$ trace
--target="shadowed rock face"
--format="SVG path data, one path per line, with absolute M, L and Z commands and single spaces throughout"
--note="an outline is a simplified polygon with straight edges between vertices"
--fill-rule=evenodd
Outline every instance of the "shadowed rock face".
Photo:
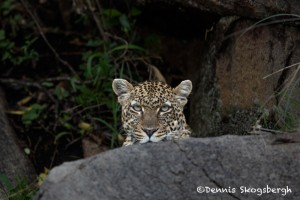
M 18 145 L 15 134 L 7 119 L 5 111 L 6 112 L 4 95 L 0 87 L 0 174 L 7 176 L 7 177 L 13 185 L 17 185 L 17 178 L 26 178 L 27 182 L 31 182 L 34 178 L 36 176 L 34 168 L 32 164 Z M 0 183 L 0 200 L 1 198 L 1 189 L 2 185 Z
M 224 1 L 208 0 L 132 0 L 133 2 L 137 2 L 143 5 L 162 3 L 170 4 L 171 5 L 197 9 L 204 11 L 208 11 L 211 12 L 216 13 L 223 16 L 240 16 L 252 18 L 262 18 L 266 17 L 280 13 L 287 13 L 300 14 L 300 2 L 297 0 L 275 0 L 271 1 L 267 0 L 259 0 L 255 1 L 243 0 L 228 0 Z
M 299 187 L 300 183 L 300 140 L 299 133 L 281 136 L 268 135 L 250 136 L 226 136 L 210 138 L 191 138 L 174 142 L 164 142 L 130 146 L 109 151 L 87 159 L 66 163 L 52 170 L 36 196 L 38 200 L 101 199 L 256 199 L 260 197 L 255 193 L 241 193 L 240 186 L 259 188 L 289 188 L 293 191 L 285 196 L 278 194 L 262 194 L 262 199 L 297 199 L 300 195 Z M 197 193 L 197 186 L 213 188 L 226 188 L 232 193 Z
M 224 17 L 218 22 L 212 35 L 213 40 L 199 71 L 199 81 L 194 83 L 195 89 L 192 96 L 191 107 L 190 125 L 193 130 L 199 130 L 193 135 L 202 136 L 206 136 L 230 134 L 246 134 L 256 122 L 263 113 L 262 107 L 266 109 L 276 119 L 282 118 L 281 114 L 277 115 L 274 108 L 283 106 L 285 111 L 294 116 L 300 116 L 299 110 L 290 102 L 299 100 L 300 88 L 295 81 L 291 84 L 291 78 L 298 68 L 300 52 L 300 32 L 296 27 L 290 26 L 286 26 L 282 23 L 270 25 L 256 26 L 252 30 L 245 31 L 256 22 L 239 17 Z M 290 88 L 289 92 L 278 95 L 281 88 Z M 291 65 L 295 66 L 284 70 L 280 70 Z M 269 75 L 271 75 L 267 78 L 263 78 Z
M 300 34 L 298 29 L 281 25 L 266 26 L 254 28 L 241 35 L 241 31 L 245 30 L 253 25 L 253 21 L 243 20 L 239 20 L 231 24 L 232 32 L 236 34 L 227 38 L 227 45 L 223 44 L 224 45 L 218 53 L 218 57 L 216 60 L 216 75 L 220 88 L 220 98 L 222 101 L 224 109 L 228 110 L 233 107 L 239 107 L 245 109 L 249 109 L 256 103 L 268 103 L 266 107 L 272 107 L 276 102 L 276 98 L 267 101 L 271 96 L 275 94 L 279 87 L 288 76 L 296 67 L 293 68 L 289 71 L 278 71 L 285 67 L 299 62 L 300 55 L 298 50 L 300 46 Z M 278 72 L 267 78 L 262 78 L 275 72 Z

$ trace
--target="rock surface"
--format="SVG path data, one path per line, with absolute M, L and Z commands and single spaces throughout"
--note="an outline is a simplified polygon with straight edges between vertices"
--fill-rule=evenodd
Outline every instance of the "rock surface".
M 252 29 L 248 29 L 256 22 L 236 17 L 222 18 L 215 27 L 214 31 L 211 35 L 212 40 L 211 45 L 203 62 L 198 72 L 199 79 L 195 84 L 191 104 L 191 126 L 193 130 L 200 130 L 197 136 L 205 136 L 217 133 L 221 135 L 226 134 L 243 134 L 247 133 L 263 113 L 261 108 L 267 109 L 267 113 L 271 113 L 276 119 L 276 112 L 279 112 L 279 117 L 294 115 L 294 119 L 300 118 L 299 109 L 290 102 L 299 100 L 300 88 L 296 81 L 291 82 L 296 70 L 300 69 L 299 63 L 300 51 L 300 33 L 298 28 L 291 26 L 286 26 L 282 24 L 258 26 Z M 286 93 L 279 94 L 279 90 L 284 87 L 291 89 Z M 277 111 L 273 112 L 275 108 L 285 108 L 280 112 Z M 292 65 L 294 66 L 285 70 L 280 70 Z M 284 121 L 280 125 L 285 126 Z M 267 78 L 263 78 L 269 75 L 271 75 Z
M 216 13 L 223 16 L 241 16 L 253 18 L 263 18 L 272 15 L 280 13 L 287 13 L 300 14 L 300 2 L 297 0 L 275 0 L 271 1 L 267 0 L 258 0 L 254 1 L 250 0 L 228 0 L 224 1 L 212 0 L 132 0 L 138 2 L 142 4 L 165 3 L 179 7 L 185 7 L 197 9 L 204 11 L 208 11 L 211 12 Z
M 300 134 L 289 134 L 281 135 L 234 136 L 230 135 L 211 138 L 194 138 L 173 142 L 165 142 L 131 146 L 108 151 L 90 158 L 66 163 L 51 170 L 49 175 L 36 196 L 38 200 L 101 199 L 208 199 L 276 199 L 296 200 L 300 195 L 300 145 Z M 212 188 L 222 188 L 227 189 L 228 193 L 197 193 L 197 186 Z M 263 193 L 260 197 L 258 188 L 288 188 L 292 190 L 285 195 L 283 190 L 278 193 Z M 252 189 L 253 193 L 242 193 L 242 186 Z
M 15 134 L 6 117 L 5 108 L 5 99 L 2 91 L 0 87 L 0 174 L 7 176 L 7 177 L 13 185 L 17 185 L 17 178 L 26 178 L 28 182 L 32 181 L 35 176 L 36 176 L 34 168 L 32 164 L 29 159 L 25 155 L 18 145 Z M 1 196 L 1 183 L 0 185 L 0 198 Z
M 216 76 L 221 89 L 220 94 L 224 109 L 228 110 L 231 107 L 240 107 L 245 109 L 249 109 L 256 103 L 265 103 L 275 92 L 282 83 L 286 77 L 286 71 L 272 75 L 264 79 L 262 78 L 273 73 L 285 67 L 299 62 L 300 53 L 295 51 L 300 48 L 300 34 L 298 29 L 291 27 L 287 27 L 280 25 L 274 25 L 255 28 L 242 35 L 238 34 L 228 38 L 223 47 L 218 53 L 218 57 L 216 60 Z M 245 30 L 253 25 L 254 21 L 239 20 L 231 25 L 232 33 L 237 33 L 242 30 Z M 272 105 L 276 103 L 276 98 L 271 99 Z

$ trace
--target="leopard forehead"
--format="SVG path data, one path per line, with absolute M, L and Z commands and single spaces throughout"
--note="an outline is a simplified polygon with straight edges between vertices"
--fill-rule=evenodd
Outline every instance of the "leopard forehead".
M 165 83 L 159 82 L 151 82 L 147 81 L 139 84 L 135 86 L 131 92 L 133 98 L 131 100 L 137 101 L 141 104 L 145 106 L 151 107 L 155 107 L 160 105 L 168 101 L 171 101 L 171 103 L 174 98 L 175 94 L 173 90 L 170 86 Z

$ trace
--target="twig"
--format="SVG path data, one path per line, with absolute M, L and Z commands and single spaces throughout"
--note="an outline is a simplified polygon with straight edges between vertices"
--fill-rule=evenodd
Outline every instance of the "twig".
M 39 83 L 35 82 L 30 82 L 21 80 L 13 79 L 0 79 L 1 84 L 2 83 L 14 85 L 20 85 L 28 87 L 35 87 L 39 89 L 42 89 L 42 87 Z
M 39 144 L 41 143 L 42 139 L 40 136 L 39 138 L 35 145 L 34 144 L 33 152 L 36 153 L 37 153 L 37 149 Z M 30 139 L 29 140 L 31 143 Z
M 24 0 L 21 0 L 21 2 L 25 8 L 28 13 L 31 17 L 36 25 L 41 36 L 46 44 L 50 49 L 58 60 L 64 65 L 75 75 L 77 75 L 77 74 L 71 65 L 66 61 L 61 58 L 54 48 L 50 43 L 44 33 L 43 30 L 34 14 L 33 13 L 29 8 L 27 4 Z
M 57 149 L 57 143 L 55 146 L 55 150 L 54 151 L 51 159 L 50 166 L 48 167 L 52 168 L 54 163 L 55 158 L 58 150 Z
M 68 81 L 72 80 L 72 78 L 68 76 L 64 76 L 66 77 L 52 77 L 43 79 L 39 82 L 43 82 L 47 81 L 51 82 L 58 81 Z M 78 83 L 82 83 L 82 82 L 78 80 L 74 80 L 74 82 L 80 84 Z
M 97 17 L 94 11 L 95 11 L 95 9 L 92 5 L 92 4 L 90 0 L 86 0 L 89 9 L 92 14 L 94 20 L 100 33 L 102 37 L 105 42 L 108 41 L 108 38 L 105 32 L 104 33 L 104 29 L 103 29 L 99 19 Z

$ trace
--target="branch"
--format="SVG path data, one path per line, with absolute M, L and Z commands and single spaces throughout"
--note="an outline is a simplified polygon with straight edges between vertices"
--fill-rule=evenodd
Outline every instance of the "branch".
M 41 26 L 40 25 L 37 19 L 24 0 L 21 0 L 21 2 L 25 8 L 28 13 L 31 17 L 36 25 L 41 36 L 46 44 L 50 49 L 58 60 L 70 70 L 73 75 L 77 75 L 77 74 L 71 65 L 66 61 L 61 58 L 54 48 L 50 43 L 44 33 Z
M 98 29 L 104 41 L 107 42 L 108 40 L 108 38 L 104 31 L 104 29 L 103 29 L 99 19 L 97 17 L 94 11 L 95 11 L 95 9 L 92 5 L 91 1 L 90 0 L 86 0 L 89 9 L 92 14 L 93 18 L 96 23 Z M 99 8 L 99 5 L 98 6 Z

